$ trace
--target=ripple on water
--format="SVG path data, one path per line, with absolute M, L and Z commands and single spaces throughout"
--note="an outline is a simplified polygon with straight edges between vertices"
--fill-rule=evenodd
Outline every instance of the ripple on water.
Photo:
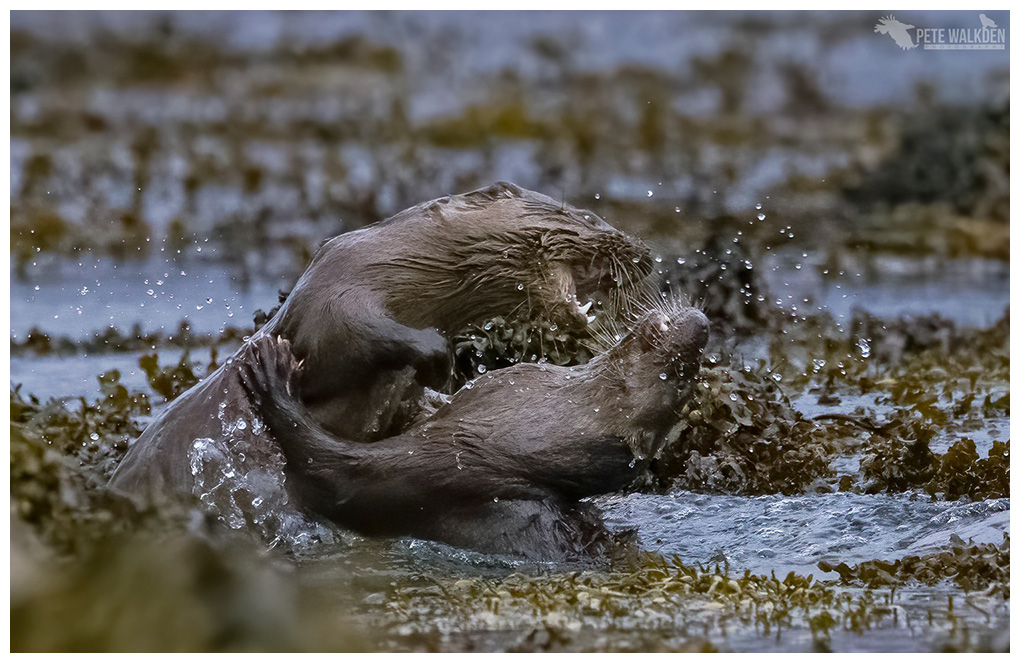
M 1003 532 L 1009 532 L 1009 498 L 1001 498 L 972 503 L 932 501 L 925 496 L 910 494 L 888 495 L 864 495 L 849 493 L 748 497 L 696 494 L 685 490 L 667 495 L 617 495 L 596 499 L 610 528 L 619 531 L 635 528 L 641 545 L 646 549 L 679 556 L 685 563 L 717 561 L 724 555 L 734 572 L 746 568 L 756 573 L 819 573 L 816 564 L 820 561 L 853 563 L 873 559 L 897 559 L 906 555 L 926 553 L 947 546 L 952 534 L 977 543 L 1002 541 Z

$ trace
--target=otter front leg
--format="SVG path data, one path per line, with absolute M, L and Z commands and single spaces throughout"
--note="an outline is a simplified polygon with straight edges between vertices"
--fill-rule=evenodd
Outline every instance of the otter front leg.
M 407 327 L 387 317 L 362 320 L 361 334 L 363 334 L 362 344 L 375 358 L 371 365 L 380 367 L 398 369 L 409 366 L 415 369 L 417 381 L 422 385 L 441 391 L 446 385 L 451 375 L 453 365 L 452 354 L 448 340 L 437 330 L 433 328 L 418 330 Z
M 301 377 L 302 399 L 312 414 L 328 431 L 342 438 L 365 441 L 400 433 L 415 416 L 425 387 L 443 390 L 452 372 L 452 356 L 447 339 L 436 328 L 415 329 L 399 323 L 388 314 L 378 293 L 358 288 L 335 293 L 322 287 L 297 290 L 281 311 L 278 323 L 266 331 L 273 335 L 279 334 L 290 340 L 297 356 L 306 360 L 306 369 Z
M 350 335 L 351 343 L 344 348 L 348 361 L 334 370 L 317 370 L 302 379 L 304 401 L 316 419 L 328 430 L 340 436 L 362 441 L 378 440 L 404 431 L 419 413 L 425 387 L 443 391 L 451 375 L 452 360 L 446 339 L 434 329 L 413 330 L 388 320 L 365 323 Z
M 436 329 L 412 329 L 389 318 L 381 311 L 358 307 L 360 301 L 343 301 L 344 306 L 324 320 L 311 317 L 283 325 L 270 333 L 281 334 L 292 342 L 296 355 L 307 360 L 309 366 L 301 380 L 305 399 L 319 400 L 375 380 L 379 372 L 412 368 L 417 382 L 424 386 L 439 390 L 445 386 L 452 372 L 452 354 L 447 339 Z
M 305 507 L 342 522 L 342 506 L 355 495 L 362 480 L 356 476 L 358 468 L 364 464 L 357 447 L 362 446 L 336 437 L 322 427 L 306 408 L 299 395 L 303 361 L 297 361 L 291 351 L 289 342 L 281 337 L 263 337 L 252 340 L 246 348 L 244 360 L 239 368 L 241 382 L 266 426 L 283 451 L 287 462 L 288 487 Z

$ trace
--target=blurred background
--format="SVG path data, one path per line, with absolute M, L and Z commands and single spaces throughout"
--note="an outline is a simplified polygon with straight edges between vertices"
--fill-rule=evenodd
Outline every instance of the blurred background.
M 640 235 L 662 252 L 684 253 L 739 236 L 745 250 L 772 256 L 785 247 L 820 276 L 871 268 L 888 256 L 1008 260 L 1009 106 L 1008 51 L 905 51 L 874 29 L 881 16 L 873 12 L 538 13 L 388 12 L 13 12 L 11 20 L 11 161 L 12 336 L 21 341 L 32 327 L 74 336 L 135 320 L 148 330 L 176 326 L 182 318 L 209 332 L 250 321 L 254 308 L 272 308 L 277 288 L 288 288 L 322 239 L 376 221 L 415 203 L 504 179 L 593 210 L 621 229 Z M 919 27 L 980 27 L 977 12 L 909 12 L 896 18 Z M 971 280 L 1005 272 L 985 263 L 956 275 Z M 1008 31 L 1008 12 L 989 15 Z M 1002 309 L 978 320 L 989 324 Z

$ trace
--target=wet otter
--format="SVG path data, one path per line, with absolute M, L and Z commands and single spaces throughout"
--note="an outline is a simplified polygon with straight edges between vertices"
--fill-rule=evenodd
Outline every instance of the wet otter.
M 289 340 L 296 355 L 306 361 L 300 384 L 305 406 L 326 431 L 349 440 L 366 441 L 394 434 L 407 426 L 425 387 L 441 389 L 450 375 L 449 337 L 468 325 L 479 325 L 491 317 L 547 318 L 566 328 L 581 329 L 593 312 L 588 298 L 604 291 L 608 317 L 618 315 L 635 296 L 652 267 L 648 249 L 591 213 L 561 204 L 547 197 L 504 182 L 466 194 L 444 197 L 404 211 L 380 223 L 335 237 L 322 246 L 279 311 L 251 340 L 280 335 Z M 248 355 L 243 347 L 224 366 L 173 402 L 131 447 L 111 481 L 115 488 L 136 496 L 193 492 L 193 445 L 196 440 L 222 441 L 250 467 L 258 467 L 263 449 L 250 426 L 257 419 L 238 377 Z
M 448 403 L 404 433 L 369 445 L 337 439 L 316 422 L 296 395 L 301 375 L 286 341 L 264 337 L 246 347 L 241 373 L 245 387 L 259 404 L 264 423 L 285 453 L 288 490 L 307 508 L 366 534 L 418 536 L 487 552 L 509 553 L 543 559 L 559 559 L 579 554 L 592 542 L 590 513 L 576 519 L 580 498 L 622 490 L 643 470 L 671 425 L 699 370 L 701 354 L 708 338 L 708 319 L 697 309 L 672 304 L 647 312 L 622 340 L 584 366 L 566 367 L 526 363 L 488 373 L 457 392 Z

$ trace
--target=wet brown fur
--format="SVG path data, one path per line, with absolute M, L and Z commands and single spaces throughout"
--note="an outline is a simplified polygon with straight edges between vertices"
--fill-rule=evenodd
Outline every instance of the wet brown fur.
M 253 357 L 245 362 L 244 380 L 287 459 L 288 484 L 305 507 L 368 534 L 413 535 L 489 552 L 510 553 L 540 559 L 562 559 L 582 555 L 598 537 L 597 518 L 578 499 L 623 489 L 643 470 L 674 423 L 696 377 L 708 335 L 708 323 L 701 311 L 678 304 L 663 304 L 645 313 L 631 332 L 587 365 L 570 367 L 523 364 L 491 372 L 458 391 L 447 404 L 403 434 L 367 446 L 337 438 L 322 429 L 286 388 L 296 370 L 286 342 L 264 339 L 250 348 Z
M 607 305 L 602 319 L 626 317 L 631 302 L 643 298 L 652 263 L 646 246 L 609 226 L 597 216 L 511 184 L 499 183 L 467 194 L 445 197 L 413 207 L 377 224 L 333 238 L 322 246 L 280 310 L 252 339 L 280 336 L 290 341 L 295 355 L 305 361 L 301 387 L 305 405 L 327 432 L 352 440 L 367 441 L 398 433 L 408 425 L 426 386 L 441 390 L 450 376 L 449 337 L 465 327 L 498 315 L 510 320 L 543 317 L 587 334 L 585 314 L 577 298 L 603 291 Z M 237 435 L 231 423 L 257 417 L 241 386 L 238 372 L 245 360 L 246 345 L 218 371 L 178 399 L 136 440 L 113 478 L 112 485 L 133 495 L 192 491 L 187 457 L 195 439 Z

